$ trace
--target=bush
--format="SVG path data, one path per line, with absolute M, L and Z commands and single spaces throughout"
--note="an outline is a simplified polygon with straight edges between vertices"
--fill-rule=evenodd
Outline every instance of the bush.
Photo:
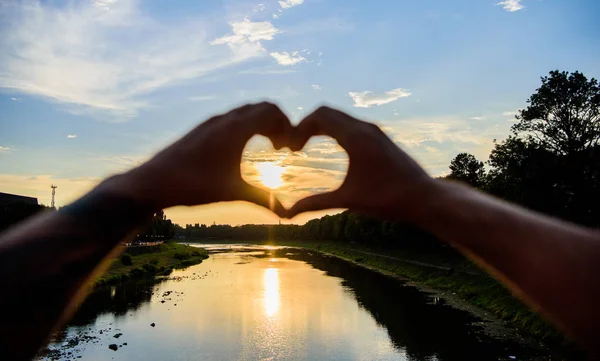
M 143 269 L 148 273 L 156 273 L 158 268 L 153 264 L 148 264 L 150 263 L 143 265 Z
M 143 276 L 145 273 L 143 269 L 139 267 L 136 267 L 130 271 L 130 277 L 134 278 Z
M 174 254 L 174 258 L 180 260 L 185 260 L 189 258 L 190 258 L 190 254 L 186 252 L 177 252 Z
M 132 265 L 132 259 L 130 255 L 125 253 L 120 258 L 121 263 L 126 266 L 128 266 Z

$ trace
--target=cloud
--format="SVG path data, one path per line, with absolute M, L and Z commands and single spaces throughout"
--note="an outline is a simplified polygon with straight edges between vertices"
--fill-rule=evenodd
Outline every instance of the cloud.
M 471 120 L 485 120 L 486 118 L 482 116 L 474 116 L 469 118 Z
M 279 17 L 279 15 L 277 14 L 272 14 L 273 19 L 278 19 Z
M 267 7 L 263 4 L 261 3 L 259 4 L 258 4 L 254 7 L 253 12 L 261 12 L 265 10 L 266 8 Z
M 13 97 L 9 98 L 14 101 L 21 101 L 21 98 Z
M 259 42 L 262 40 L 273 40 L 274 36 L 281 32 L 268 21 L 258 22 L 253 22 L 246 18 L 242 21 L 238 22 L 233 21 L 229 23 L 232 28 L 233 34 L 213 40 L 211 43 L 212 45 L 225 44 L 233 45 L 248 44 L 253 44 L 260 47 L 262 49 Z
M 297 107 L 298 110 L 303 110 L 303 107 Z
M 502 113 L 503 116 L 513 116 L 518 115 L 518 111 L 507 111 Z
M 273 52 L 269 54 L 281 65 L 288 66 L 289 66 L 297 64 L 306 61 L 306 60 L 307 59 L 300 55 L 297 51 L 292 53 L 284 52 Z
M 216 96 L 210 95 L 206 95 L 204 96 L 193 96 L 188 98 L 189 101 L 195 102 L 199 102 L 213 100 L 218 99 L 218 97 Z
M 67 138 L 72 139 L 73 139 L 77 137 L 77 135 L 73 134 L 69 134 L 68 133 Z
M 515 12 L 523 9 L 524 5 L 521 4 L 521 0 L 504 0 L 496 4 L 498 5 L 502 5 L 503 9 L 510 12 Z
M 312 89 L 317 90 L 322 90 L 321 86 L 317 84 L 313 84 L 312 86 L 311 84 Z
M 91 2 L 68 2 L 62 5 L 45 2 L 22 2 L 0 7 L 0 16 L 3 20 L 0 35 L 0 88 L 43 97 L 65 105 L 66 110 L 77 114 L 88 113 L 122 119 L 134 116 L 149 104 L 143 97 L 150 92 L 209 74 L 219 69 L 265 54 L 259 40 L 271 40 L 278 31 L 269 22 L 255 23 L 248 20 L 230 23 L 233 29 L 233 35 L 215 40 L 215 44 L 230 44 L 229 48 L 210 45 L 210 39 L 215 39 L 215 18 L 191 17 L 187 20 L 167 24 L 161 19 L 151 17 L 147 12 L 141 10 L 139 1 L 97 1 Z
M 300 5 L 305 1 L 303 0 L 280 0 L 278 2 L 282 9 L 290 8 L 296 6 Z
M 269 68 L 252 68 L 254 69 L 249 69 L 240 71 L 239 74 L 248 74 L 263 75 L 272 74 L 270 75 L 277 74 L 283 74 L 296 73 L 299 71 L 292 69 L 287 69 L 275 68 L 277 69 Z
M 401 88 L 397 88 L 389 91 L 387 91 L 382 94 L 375 94 L 371 91 L 357 92 L 349 92 L 348 95 L 353 99 L 354 103 L 354 107 L 358 107 L 369 108 L 369 107 L 382 105 L 390 103 L 400 98 L 405 97 L 411 96 L 413 94 L 409 91 Z
M 12 150 L 13 150 L 13 148 L 6 146 L 0 146 L 0 153 L 8 152 Z

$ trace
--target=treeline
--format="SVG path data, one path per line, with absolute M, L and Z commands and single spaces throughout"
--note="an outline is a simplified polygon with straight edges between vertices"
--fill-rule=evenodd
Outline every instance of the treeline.
M 541 78 L 542 84 L 527 101 L 527 107 L 519 111 L 509 137 L 502 141 L 496 141 L 488 161 L 484 163 L 468 153 L 460 153 L 450 162 L 450 174 L 443 179 L 465 182 L 483 191 L 534 210 L 582 224 L 595 227 L 600 226 L 600 90 L 596 79 L 587 79 L 582 73 L 553 71 L 547 76 Z M 385 248 L 397 248 L 455 255 L 454 251 L 431 235 L 410 225 L 399 222 L 382 221 L 349 212 L 308 221 L 304 226 L 290 225 L 246 225 L 242 226 L 189 224 L 184 227 L 177 227 L 177 234 L 188 239 L 205 240 L 334 240 L 342 242 L 353 242 Z
M 176 231 L 176 225 L 169 219 L 165 215 L 164 211 L 160 210 L 153 215 L 151 219 L 147 222 L 146 227 L 137 235 L 136 240 L 139 241 L 153 241 L 168 240 L 174 238 Z

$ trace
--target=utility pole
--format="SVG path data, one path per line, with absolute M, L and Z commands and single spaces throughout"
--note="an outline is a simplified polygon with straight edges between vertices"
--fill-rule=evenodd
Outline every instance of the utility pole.
M 55 208 L 55 195 L 57 186 L 53 184 L 51 186 L 52 192 L 51 208 Z

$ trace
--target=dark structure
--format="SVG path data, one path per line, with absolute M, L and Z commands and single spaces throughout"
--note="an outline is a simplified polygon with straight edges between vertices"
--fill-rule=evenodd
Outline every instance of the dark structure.
M 38 201 L 37 198 L 30 197 L 5 193 L 0 192 L 0 206 L 10 205 L 17 204 L 25 204 L 38 205 Z
M 1 231 L 47 208 L 38 204 L 38 199 L 36 198 L 4 193 L 0 193 L 0 231 Z

